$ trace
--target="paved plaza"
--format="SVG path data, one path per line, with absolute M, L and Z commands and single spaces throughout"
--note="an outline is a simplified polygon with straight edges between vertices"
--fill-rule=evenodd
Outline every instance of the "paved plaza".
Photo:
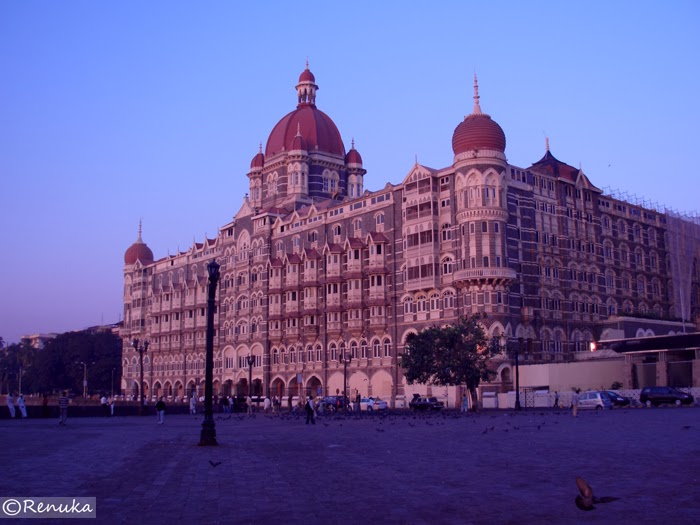
M 218 447 L 198 447 L 202 416 L 172 415 L 160 426 L 154 417 L 70 418 L 63 428 L 54 419 L 0 420 L 2 475 L 0 479 L 0 496 L 81 496 L 97 498 L 97 523 L 150 524 L 241 524 L 250 523 L 323 524 L 616 523 L 697 523 L 700 515 L 700 408 L 686 408 L 634 409 L 580 413 L 576 420 L 567 411 L 486 412 L 476 415 L 399 413 L 382 417 L 377 415 L 319 418 L 317 424 L 306 426 L 303 418 L 258 415 L 251 417 L 235 414 L 227 420 L 216 414 Z M 597 495 L 621 498 L 586 513 L 575 507 L 576 475 L 586 479 Z M 61 524 L 78 520 L 52 520 Z

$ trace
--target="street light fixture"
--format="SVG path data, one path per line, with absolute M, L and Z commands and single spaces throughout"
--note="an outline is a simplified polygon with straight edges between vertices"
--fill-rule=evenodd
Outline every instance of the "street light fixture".
M 143 374 L 144 376 L 143 361 L 143 354 L 147 352 L 149 345 L 149 341 L 145 341 L 139 346 L 139 339 L 133 339 L 132 344 L 133 347 L 139 354 L 140 375 L 139 392 L 140 399 L 139 406 L 139 415 L 143 415 L 145 398 L 143 391 L 144 383 Z
M 342 362 L 344 366 L 344 388 L 343 393 L 345 398 L 344 402 L 345 406 L 346 413 L 348 409 L 348 404 L 349 398 L 347 394 L 347 366 L 351 363 L 352 359 L 352 355 L 348 353 L 345 353 L 342 358 Z
M 205 393 L 204 416 L 199 445 L 202 446 L 214 446 L 218 445 L 216 438 L 215 423 L 213 417 L 213 353 L 215 298 L 217 285 L 220 278 L 220 265 L 213 259 L 207 266 L 207 270 L 209 276 L 207 310 L 206 349 L 205 376 Z
M 88 384 L 87 379 L 87 367 L 88 363 L 82 362 L 76 362 L 76 364 L 82 365 L 84 368 L 83 390 L 83 398 L 87 400 L 87 388 Z M 88 364 L 96 364 L 93 362 Z M 20 377 L 21 375 L 21 367 L 20 369 Z M 21 381 L 20 383 L 20 389 L 21 387 Z

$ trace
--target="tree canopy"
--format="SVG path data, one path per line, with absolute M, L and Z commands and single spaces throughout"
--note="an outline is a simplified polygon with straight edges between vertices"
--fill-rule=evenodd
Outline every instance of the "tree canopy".
M 408 384 L 421 383 L 442 386 L 452 386 L 465 385 L 472 394 L 482 381 L 489 380 L 493 373 L 488 367 L 489 359 L 498 351 L 497 344 L 491 344 L 479 322 L 479 314 L 468 317 L 462 317 L 454 324 L 443 328 L 435 326 L 427 328 L 416 334 L 410 334 L 406 340 L 405 352 L 402 356 L 402 364 Z

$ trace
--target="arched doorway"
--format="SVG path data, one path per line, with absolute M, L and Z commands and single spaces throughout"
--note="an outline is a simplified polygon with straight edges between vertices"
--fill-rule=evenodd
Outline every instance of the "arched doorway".
M 236 396 L 240 397 L 244 397 L 248 395 L 249 394 L 248 383 L 247 379 L 243 378 L 240 378 L 236 384 Z
M 263 395 L 262 380 L 260 379 L 253 379 L 252 386 L 252 396 L 261 396 Z
M 280 378 L 276 378 L 271 384 L 270 393 L 271 396 L 276 396 L 281 399 L 285 396 L 285 385 L 284 381 Z
M 305 394 L 314 397 L 323 396 L 322 384 L 319 378 L 315 376 L 311 376 L 308 380 L 306 384 L 306 390 Z

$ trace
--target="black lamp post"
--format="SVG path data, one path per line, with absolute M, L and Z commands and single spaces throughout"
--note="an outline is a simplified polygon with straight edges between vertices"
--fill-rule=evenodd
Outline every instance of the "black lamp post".
M 111 375 L 111 397 L 114 398 L 114 373 L 116 369 L 117 368 L 112 368 Z
M 343 393 L 345 398 L 344 402 L 345 404 L 345 410 L 347 413 L 349 398 L 347 394 L 347 366 L 351 363 L 352 359 L 352 354 L 345 353 L 342 358 L 342 362 L 344 366 L 344 389 Z
M 515 350 L 515 373 L 516 387 L 515 410 L 520 412 L 521 408 L 519 394 L 520 396 L 519 381 L 519 354 L 522 350 L 523 341 L 523 337 L 518 337 L 518 345 Z
M 213 446 L 218 445 L 216 438 L 215 425 L 213 417 L 213 356 L 214 322 L 215 298 L 217 285 L 220 277 L 220 265 L 214 260 L 207 265 L 209 277 L 207 311 L 206 350 L 205 375 L 205 392 L 204 415 L 199 445 L 202 446 Z
M 252 397 L 253 393 L 252 386 L 252 374 L 253 366 L 255 361 L 255 357 L 251 355 L 248 355 L 246 359 L 249 367 L 249 378 L 248 391 L 248 395 L 251 399 L 251 403 L 252 401 Z
M 143 393 L 144 382 L 143 375 L 144 377 L 143 360 L 143 354 L 146 353 L 149 346 L 149 341 L 144 341 L 142 345 L 139 345 L 139 339 L 135 339 L 131 342 L 134 349 L 139 352 L 140 377 L 139 390 L 140 399 L 139 406 L 139 415 L 143 415 L 143 411 L 145 399 L 144 392 Z

